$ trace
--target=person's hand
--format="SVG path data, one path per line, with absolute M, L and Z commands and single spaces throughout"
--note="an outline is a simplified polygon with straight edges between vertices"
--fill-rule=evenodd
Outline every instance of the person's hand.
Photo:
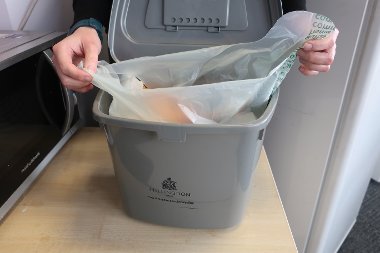
M 63 85 L 68 88 L 75 91 L 84 93 L 92 89 L 93 85 L 91 84 L 92 78 L 87 72 L 77 67 L 77 66 L 83 59 L 83 67 L 95 73 L 97 67 L 98 57 L 102 46 L 96 30 L 90 27 L 80 27 L 72 34 L 53 46 L 53 62 L 59 77 Z
M 339 33 L 338 29 L 335 29 L 329 36 L 323 39 L 317 40 L 311 40 L 306 42 L 303 46 L 297 53 L 301 65 L 298 70 L 303 74 L 307 76 L 320 74 L 318 72 L 328 72 L 334 60 L 335 55 L 336 51 L 336 40 Z

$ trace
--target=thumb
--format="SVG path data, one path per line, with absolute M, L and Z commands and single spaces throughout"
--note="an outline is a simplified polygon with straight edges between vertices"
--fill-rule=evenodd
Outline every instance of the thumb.
M 84 62 L 84 68 L 88 69 L 89 70 L 93 73 L 95 73 L 97 68 L 98 59 L 99 49 L 94 45 L 89 45 L 84 48 L 85 57 Z
M 307 51 L 321 51 L 328 50 L 333 47 L 334 47 L 335 44 L 340 30 L 336 29 L 330 33 L 326 38 L 313 40 L 308 41 L 304 44 L 303 49 Z

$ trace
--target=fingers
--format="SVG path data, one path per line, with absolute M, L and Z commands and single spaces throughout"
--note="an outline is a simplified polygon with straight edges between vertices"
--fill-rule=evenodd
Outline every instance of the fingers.
M 312 70 L 303 65 L 302 64 L 299 68 L 299 71 L 306 76 L 312 76 L 317 75 L 321 72 L 314 70 Z
M 331 66 L 334 61 L 336 50 L 336 43 L 337 37 L 339 33 L 338 28 L 327 37 L 323 39 L 307 41 L 302 48 L 298 50 L 297 55 L 301 64 L 299 71 L 303 74 L 308 76 L 312 75 L 316 75 L 322 72 L 327 72 L 330 70 Z
M 304 44 L 303 49 L 306 51 L 321 51 L 329 49 L 335 46 L 339 31 L 340 30 L 336 29 L 330 33 L 326 38 L 322 39 L 312 40 L 308 41 Z
M 91 75 L 90 78 L 83 81 L 70 77 L 70 76 L 63 73 L 60 68 L 56 67 L 56 70 L 58 75 L 60 79 L 62 84 L 67 88 L 75 91 L 83 93 L 88 91 L 92 89 L 93 87 L 94 86 L 90 83 L 91 81 Z
M 85 41 L 87 42 L 85 47 L 84 48 L 84 53 L 85 57 L 84 62 L 84 68 L 85 68 L 89 70 L 93 73 L 95 73 L 97 68 L 98 58 L 99 52 L 100 54 L 101 45 L 98 45 L 97 41 L 88 41 L 90 42 Z
M 317 73 L 306 71 L 307 70 L 321 72 L 327 72 L 329 71 L 334 60 L 335 54 L 335 50 L 336 46 L 334 45 L 333 47 L 325 51 L 318 51 L 316 52 L 312 51 L 308 51 L 301 49 L 298 52 L 299 62 L 301 63 L 302 67 L 300 70 L 302 74 L 309 75 L 313 75 L 317 74 Z
M 330 49 L 327 51 L 316 51 L 318 52 L 310 51 L 306 51 L 302 49 L 300 49 L 297 53 L 301 63 L 305 64 L 310 63 L 310 64 L 323 65 L 330 65 L 333 63 L 335 55 L 335 51 L 334 49 Z
M 75 33 L 67 37 L 53 47 L 54 56 L 53 58 L 53 62 L 55 66 L 59 77 L 63 85 L 68 88 L 78 92 L 86 92 L 92 89 L 93 85 L 91 84 L 92 78 L 90 74 L 76 66 L 78 62 L 80 62 L 84 57 L 84 66 L 95 73 L 98 59 L 101 48 L 100 40 L 96 32 L 93 28 L 83 27 L 76 29 Z

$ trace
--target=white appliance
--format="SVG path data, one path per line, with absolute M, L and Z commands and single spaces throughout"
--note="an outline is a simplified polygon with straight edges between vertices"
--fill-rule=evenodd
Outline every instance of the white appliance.
M 66 31 L 72 23 L 73 18 L 72 1 L 52 0 L 0 0 L 0 30 L 37 31 L 45 32 L 48 31 Z
M 331 72 L 313 77 L 304 77 L 294 68 L 281 86 L 279 102 L 272 120 L 267 129 L 264 144 L 274 176 L 299 252 L 324 253 L 336 252 L 355 222 L 372 173 L 380 146 L 380 120 L 379 116 L 380 100 L 380 43 L 378 39 L 380 35 L 380 5 L 377 0 L 324 0 L 314 1 L 308 0 L 307 5 L 309 11 L 319 13 L 331 18 L 340 30 L 337 45 L 337 54 Z
M 374 180 L 380 183 L 380 154 L 378 154 L 378 156 L 377 163 L 375 165 L 372 177 Z M 380 41 L 380 38 L 377 40 Z

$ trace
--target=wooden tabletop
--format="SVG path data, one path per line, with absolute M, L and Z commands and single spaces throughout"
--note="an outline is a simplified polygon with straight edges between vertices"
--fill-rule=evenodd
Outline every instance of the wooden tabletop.
M 79 131 L 57 155 L 24 197 L 16 206 L 0 226 L 0 252 L 18 252 L 22 253 L 37 252 L 171 252 L 233 252 L 261 252 L 297 252 L 286 219 L 273 179 L 266 155 L 262 152 L 253 180 L 253 197 L 241 224 L 233 228 L 217 230 L 188 229 L 168 227 L 150 224 L 132 219 L 126 215 L 122 208 L 121 197 L 117 188 L 110 156 L 105 137 L 99 128 L 84 128 Z

